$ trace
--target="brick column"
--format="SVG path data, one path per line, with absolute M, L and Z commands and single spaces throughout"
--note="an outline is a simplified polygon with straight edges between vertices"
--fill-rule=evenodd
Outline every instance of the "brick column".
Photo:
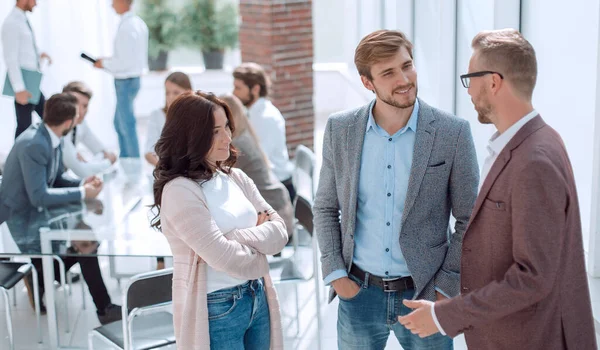
M 271 78 L 272 83 L 270 98 L 274 104 L 281 112 L 286 120 L 286 129 L 288 149 L 292 152 L 299 143 L 313 149 L 314 117 L 313 94 L 313 40 L 312 17 L 312 0 L 240 0 L 240 12 L 242 20 L 239 36 L 242 62 L 255 62 L 263 66 Z

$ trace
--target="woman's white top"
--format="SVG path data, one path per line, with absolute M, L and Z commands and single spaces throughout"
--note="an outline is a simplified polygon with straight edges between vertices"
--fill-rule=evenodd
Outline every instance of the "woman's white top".
M 149 153 L 154 153 L 154 148 L 156 143 L 159 139 L 166 120 L 166 116 L 162 108 L 157 110 L 156 110 L 150 114 L 148 122 L 146 143 L 144 150 L 144 154 Z
M 217 171 L 212 179 L 206 182 L 201 185 L 202 189 L 207 201 L 208 208 L 219 229 L 225 234 L 234 229 L 243 229 L 256 226 L 258 217 L 256 210 L 252 204 L 244 194 L 239 186 L 227 175 L 221 172 Z M 209 293 L 243 284 L 248 281 L 234 278 L 223 272 L 218 271 L 207 265 L 207 292 Z

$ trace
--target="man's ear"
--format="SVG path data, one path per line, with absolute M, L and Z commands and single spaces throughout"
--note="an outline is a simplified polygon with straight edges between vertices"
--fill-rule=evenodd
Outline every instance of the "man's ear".
M 373 84 L 371 80 L 367 77 L 363 75 L 360 76 L 360 77 L 364 87 L 369 90 L 373 92 L 375 91 L 374 85 Z
M 497 94 L 501 86 L 506 83 L 500 76 L 496 74 L 492 74 L 492 85 L 490 88 L 490 90 L 494 95 Z
M 251 95 L 254 97 L 259 97 L 260 95 L 260 85 L 257 84 L 253 86 L 250 91 L 251 91 Z

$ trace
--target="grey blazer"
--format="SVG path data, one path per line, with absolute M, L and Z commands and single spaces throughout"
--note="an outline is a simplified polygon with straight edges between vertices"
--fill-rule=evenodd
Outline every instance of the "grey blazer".
M 400 246 L 415 284 L 415 298 L 435 300 L 435 286 L 452 296 L 459 295 L 459 277 L 462 239 L 477 195 L 479 172 L 473 140 L 468 122 L 428 105 L 419 99 L 420 105 L 412 164 L 404 210 L 401 220 Z M 319 183 L 314 205 L 314 221 L 321 252 L 322 270 L 324 278 L 337 269 L 350 270 L 353 257 L 358 185 L 362 151 L 369 111 L 375 101 L 356 109 L 333 114 L 328 120 L 323 141 L 323 159 Z M 454 233 L 449 229 L 449 220 L 451 211 L 456 220 Z M 330 301 L 336 294 L 331 288 Z
M 69 177 L 64 174 L 62 166 L 59 166 L 59 170 L 54 179 L 51 179 L 54 153 L 49 133 L 43 124 L 31 126 L 18 137 L 6 160 L 0 192 L 0 223 L 6 221 L 12 211 L 28 210 L 34 207 L 47 207 L 81 200 L 80 181 Z M 62 157 L 59 152 L 58 162 L 62 165 Z

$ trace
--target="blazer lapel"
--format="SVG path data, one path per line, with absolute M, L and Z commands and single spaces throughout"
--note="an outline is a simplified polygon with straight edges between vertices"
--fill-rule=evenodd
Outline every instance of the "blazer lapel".
M 413 154 L 413 158 L 404 208 L 401 221 L 403 226 L 414 204 L 422 182 L 432 150 L 433 144 L 435 137 L 436 130 L 431 124 L 435 119 L 431 107 L 419 99 L 419 107 L 416 136 Z
M 50 149 L 51 159 L 49 165 L 49 169 L 47 166 L 47 183 L 49 187 L 53 187 L 54 182 L 56 178 L 57 172 L 55 169 L 56 165 L 55 163 L 59 159 L 55 159 L 57 154 L 55 149 L 52 146 L 52 140 L 48 131 L 43 123 L 38 124 L 38 130 L 44 137 L 48 143 L 49 149 Z
M 369 114 L 375 101 L 374 99 L 371 103 L 358 110 L 354 117 L 354 122 L 348 125 L 346 143 L 347 141 L 347 150 L 349 166 L 349 177 L 350 181 L 349 198 L 349 211 L 350 227 L 353 231 L 355 226 L 358 189 L 362 151 Z
M 500 153 L 490 169 L 490 170 L 483 183 L 479 192 L 468 224 L 465 233 L 467 232 L 471 224 L 481 208 L 484 201 L 496 180 L 508 163 L 511 158 L 512 151 L 516 148 L 535 131 L 546 125 L 542 118 L 538 115 L 524 125 L 509 142 Z

